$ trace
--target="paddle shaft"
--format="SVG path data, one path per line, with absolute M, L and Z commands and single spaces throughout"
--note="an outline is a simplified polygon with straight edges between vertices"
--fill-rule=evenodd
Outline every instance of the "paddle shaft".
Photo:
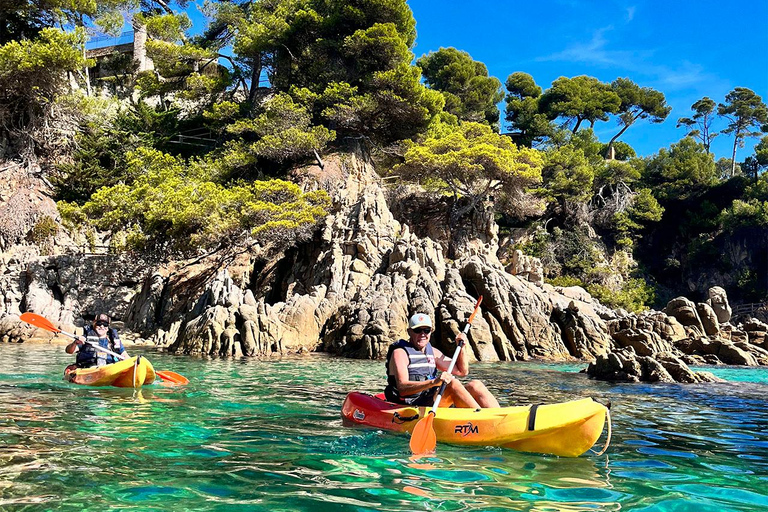
M 437 395 L 433 406 L 429 414 L 435 414 L 437 410 L 447 384 L 445 381 L 443 381 Z M 482 301 L 482 296 L 477 300 L 474 310 L 469 319 L 463 331 L 464 336 L 466 337 L 468 333 L 475 315 L 477 312 Z M 463 339 L 457 346 L 447 372 L 451 375 L 464 343 Z
M 463 339 L 457 346 L 447 372 L 451 374 L 457 361 L 459 355 L 461 351 L 464 344 Z M 447 384 L 445 381 L 443 381 L 437 395 L 433 406 L 430 413 L 435 413 L 438 407 Z M 470 328 L 470 322 L 465 327 L 463 331 L 464 335 L 466 336 Z

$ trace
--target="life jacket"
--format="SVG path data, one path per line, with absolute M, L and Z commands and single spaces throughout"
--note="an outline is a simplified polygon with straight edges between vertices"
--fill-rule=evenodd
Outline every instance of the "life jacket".
M 125 351 L 116 330 L 108 327 L 107 338 L 100 338 L 93 328 L 89 325 L 84 326 L 84 332 L 87 342 L 80 347 L 76 357 L 76 365 L 80 368 L 87 368 L 97 366 L 103 366 L 119 361 L 115 357 L 97 349 L 90 344 L 96 344 L 106 349 L 119 354 Z
M 385 390 L 385 397 L 390 401 L 411 404 L 423 397 L 430 397 L 434 395 L 436 388 L 428 389 L 414 395 L 402 396 L 398 393 L 395 376 L 389 374 L 389 367 L 392 356 L 395 350 L 402 349 L 406 351 L 409 360 L 408 369 L 408 378 L 412 381 L 424 381 L 433 379 L 437 377 L 438 373 L 435 361 L 434 351 L 431 344 L 427 343 L 424 353 L 412 347 L 410 343 L 406 340 L 401 339 L 389 347 L 386 360 L 387 382 L 387 386 Z

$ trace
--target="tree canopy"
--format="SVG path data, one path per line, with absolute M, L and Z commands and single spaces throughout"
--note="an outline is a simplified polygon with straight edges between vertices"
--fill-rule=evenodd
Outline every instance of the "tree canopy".
M 572 78 L 561 77 L 553 82 L 551 88 L 544 92 L 540 100 L 541 109 L 551 119 L 561 118 L 567 123 L 572 123 L 572 132 L 577 132 L 583 122 L 587 121 L 592 129 L 597 121 L 607 121 L 610 114 L 617 113 L 621 107 L 622 101 L 618 94 L 612 89 L 611 85 L 601 82 L 594 77 L 584 76 L 579 76 Z
M 687 130 L 686 136 L 692 137 L 700 141 L 709 153 L 712 141 L 719 134 L 711 129 L 717 105 L 713 100 L 708 97 L 704 97 L 693 104 L 691 108 L 694 112 L 693 116 L 689 118 L 683 117 L 678 119 L 677 126 L 685 126 Z
M 448 128 L 428 138 L 422 143 L 411 145 L 405 153 L 404 161 L 392 170 L 407 179 L 419 181 L 430 187 L 450 193 L 456 198 L 465 196 L 470 202 L 463 210 L 453 212 L 456 220 L 491 194 L 520 194 L 541 179 L 542 158 L 538 151 L 526 148 L 519 148 L 506 137 L 500 135 L 484 124 L 464 122 L 457 126 Z
M 751 90 L 746 88 L 737 87 L 726 95 L 725 102 L 718 105 L 718 113 L 728 119 L 728 125 L 721 133 L 728 134 L 733 134 L 734 139 L 732 155 L 732 167 L 731 176 L 735 175 L 736 161 L 736 149 L 743 146 L 745 138 L 758 136 L 761 131 L 768 131 L 768 107 L 763 103 L 762 98 Z
M 416 63 L 421 69 L 426 83 L 432 88 L 441 91 L 446 99 L 445 110 L 455 115 L 462 121 L 484 122 L 497 129 L 500 114 L 497 105 L 504 97 L 498 78 L 488 76 L 487 68 L 483 63 L 473 60 L 468 53 L 451 48 L 441 48 L 437 51 L 419 58 Z

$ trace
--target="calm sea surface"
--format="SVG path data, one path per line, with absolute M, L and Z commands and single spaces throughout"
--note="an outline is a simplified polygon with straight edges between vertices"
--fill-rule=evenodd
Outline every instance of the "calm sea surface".
M 63 367 L 72 360 L 59 345 L 0 345 L 0 510 L 273 511 L 502 511 L 768 511 L 768 369 L 725 368 L 709 369 L 730 382 L 713 385 L 611 384 L 591 381 L 578 371 L 582 366 L 517 363 L 475 364 L 472 375 L 484 380 L 505 405 L 560 401 L 586 396 L 612 402 L 613 440 L 606 454 L 569 459 L 490 448 L 469 448 L 438 444 L 436 456 L 411 461 L 407 436 L 368 429 L 342 427 L 339 408 L 348 390 L 380 391 L 384 384 L 383 362 L 344 360 L 317 356 L 264 362 L 173 357 L 138 346 L 130 352 L 147 354 L 157 370 L 174 370 L 193 381 L 188 387 L 146 386 L 141 391 L 79 387 L 61 380 Z

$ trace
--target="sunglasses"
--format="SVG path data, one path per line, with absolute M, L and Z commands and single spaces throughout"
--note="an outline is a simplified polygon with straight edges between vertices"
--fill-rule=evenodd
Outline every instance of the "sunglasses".
M 430 333 L 432 329 L 428 327 L 420 327 L 422 328 L 417 328 L 413 329 L 413 332 L 419 334 L 428 334 Z
M 100 327 L 108 327 L 109 325 L 109 323 L 104 321 L 99 321 L 95 323 L 95 326 Z

